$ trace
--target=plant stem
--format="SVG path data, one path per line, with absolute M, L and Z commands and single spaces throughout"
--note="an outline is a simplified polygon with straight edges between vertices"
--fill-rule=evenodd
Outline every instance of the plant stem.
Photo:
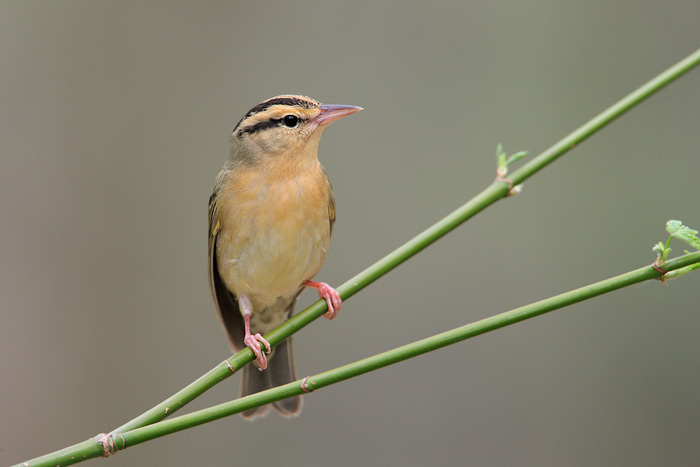
M 326 372 L 205 409 L 121 434 L 127 447 L 241 412 L 254 407 L 313 391 L 450 345 L 492 331 L 589 299 L 649 280 L 659 279 L 661 274 L 649 265 L 629 272 L 487 318 L 358 361 Z M 668 272 L 691 265 L 700 263 L 700 251 L 668 261 L 665 266 Z M 301 388 L 302 381 L 307 391 Z M 115 440 L 121 443 L 119 435 Z
M 122 433 L 112 433 L 112 439 L 118 451 L 160 437 L 239 413 L 248 409 L 325 387 L 456 343 L 495 330 L 604 294 L 649 280 L 660 278 L 661 274 L 649 265 L 629 272 L 487 318 L 364 359 L 323 373 L 185 415 Z M 672 271 L 690 265 L 700 263 L 700 251 L 666 262 L 666 271 Z M 101 454 L 102 449 L 95 450 L 96 443 L 92 440 L 92 446 L 84 446 L 88 441 L 74 446 L 81 449 L 90 448 L 91 458 Z M 28 464 L 46 466 L 55 465 L 56 460 L 48 462 Z M 64 458 L 60 465 L 69 465 L 75 462 Z M 306 390 L 301 389 L 303 383 Z
M 605 110 L 571 133 L 516 171 L 512 173 L 510 178 L 516 185 L 521 183 L 574 147 L 620 116 L 698 65 L 700 61 L 700 48 L 688 56 L 652 79 Z
M 665 245 L 665 250 L 668 250 L 670 246 L 671 240 L 672 242 L 673 237 L 674 236 L 670 235 Z
M 494 182 L 478 195 L 456 210 L 337 288 L 344 301 L 410 258 L 495 202 L 507 196 L 508 184 L 501 182 Z M 699 49 L 622 99 L 533 159 L 510 176 L 516 186 L 536 173 L 607 124 L 611 122 L 700 63 L 700 53 Z M 123 432 L 160 421 L 232 374 L 227 364 L 223 362 L 179 392 L 138 417 L 112 431 Z M 325 301 L 319 300 L 265 336 L 273 347 L 320 317 L 327 309 Z M 255 357 L 250 349 L 245 349 L 227 360 L 236 372 Z
M 508 194 L 509 188 L 508 183 L 494 182 L 477 196 L 385 257 L 344 283 L 337 289 L 343 299 L 347 299 L 448 233 L 461 224 Z M 700 53 L 699 49 L 616 103 L 542 153 L 511 175 L 514 185 L 520 184 L 603 127 L 689 71 L 700 63 Z M 148 429 L 162 429 L 169 426 L 181 426 L 183 417 L 159 423 L 155 426 L 145 427 L 170 415 L 254 359 L 251 349 L 245 349 L 217 366 L 185 388 L 148 411 L 113 431 L 126 438 L 136 432 L 140 436 Z M 94 440 L 87 441 L 33 460 L 20 465 L 68 465 L 100 455 L 102 450 Z M 276 345 L 322 315 L 327 309 L 324 300 L 319 300 L 268 334 L 266 338 L 272 345 Z M 324 387 L 325 372 L 308 383 L 316 387 Z M 221 407 L 238 406 L 242 402 L 234 401 L 205 410 L 210 411 Z M 291 391 L 288 384 L 275 390 Z M 343 379 L 368 371 L 364 370 L 343 377 Z M 264 397 L 257 394 L 244 399 Z M 134 438 L 128 445 L 141 442 Z M 343 367 L 337 370 L 346 375 L 345 371 Z M 386 358 L 386 353 L 376 357 Z M 670 268 L 671 261 L 665 267 Z M 197 413 L 185 416 L 192 417 Z

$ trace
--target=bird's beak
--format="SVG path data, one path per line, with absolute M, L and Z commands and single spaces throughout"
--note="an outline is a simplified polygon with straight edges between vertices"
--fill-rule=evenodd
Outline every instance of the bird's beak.
M 347 105 L 321 105 L 321 114 L 316 117 L 316 122 L 321 126 L 325 126 L 341 118 L 363 110 L 362 107 Z

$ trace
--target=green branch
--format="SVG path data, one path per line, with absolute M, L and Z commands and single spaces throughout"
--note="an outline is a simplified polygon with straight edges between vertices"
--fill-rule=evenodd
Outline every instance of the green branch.
M 488 332 L 492 331 L 589 299 L 649 280 L 659 279 L 662 275 L 650 265 L 635 270 L 487 318 L 355 362 L 323 373 L 185 415 L 124 433 L 113 435 L 118 450 L 189 428 L 296 395 L 300 395 L 430 352 Z M 669 272 L 700 263 L 700 251 L 666 262 L 665 269 Z
M 482 334 L 492 331 L 589 299 L 649 280 L 660 279 L 662 275 L 650 265 L 635 270 L 487 318 L 355 362 L 323 373 L 198 411 L 125 433 L 115 434 L 115 441 L 120 449 L 228 416 L 259 406 L 267 404 L 293 396 L 300 395 L 439 349 Z M 700 263 L 700 251 L 666 262 L 665 269 L 669 272 Z
M 342 285 L 337 289 L 343 299 L 347 299 L 448 233 L 487 207 L 511 193 L 512 186 L 520 184 L 584 140 L 699 64 L 700 60 L 700 49 L 636 90 L 573 132 L 513 173 L 509 180 L 504 180 L 500 172 L 496 181 L 467 203 Z M 245 349 L 218 365 L 193 383 L 148 411 L 113 431 L 113 435 L 126 436 L 135 429 L 158 422 L 176 411 L 254 359 L 251 349 Z M 20 465 L 67 465 L 102 454 L 102 444 L 89 440 L 71 447 Z M 272 345 L 276 345 L 321 316 L 326 310 L 326 302 L 319 300 L 270 333 L 265 337 Z M 157 424 L 174 423 L 176 419 Z M 322 381 L 312 380 L 318 386 Z M 236 400 L 228 404 L 241 404 Z M 262 397 L 255 394 L 249 398 Z
M 508 183 L 494 182 L 478 195 L 458 209 L 424 231 L 337 288 L 344 301 L 398 266 L 466 221 L 508 194 Z M 517 186 L 603 127 L 689 71 L 700 63 L 700 50 L 698 50 L 637 89 L 571 133 L 512 174 L 510 178 Z M 219 382 L 232 374 L 227 364 L 224 362 L 172 397 L 135 419 L 113 431 L 122 432 L 161 420 Z M 318 318 L 327 310 L 325 301 L 319 300 L 264 337 L 274 346 L 278 344 Z M 245 349 L 228 360 L 235 372 L 253 359 L 253 351 Z M 164 411 L 169 407 L 170 412 Z
M 102 437 L 101 442 L 92 439 L 74 446 L 86 457 L 96 457 L 103 454 L 104 446 L 112 453 L 170 434 L 239 413 L 251 408 L 267 404 L 293 396 L 307 393 L 456 343 L 492 331 L 589 299 L 646 281 L 662 278 L 663 274 L 652 266 L 647 266 L 497 315 L 393 349 L 353 363 L 287 384 L 158 423 L 121 433 L 115 433 Z M 665 267 L 668 272 L 700 264 L 700 251 L 666 262 Z M 59 457 L 54 456 L 35 463 L 38 459 L 27 465 L 70 465 L 78 457 L 69 458 L 68 453 L 73 454 L 69 448 Z

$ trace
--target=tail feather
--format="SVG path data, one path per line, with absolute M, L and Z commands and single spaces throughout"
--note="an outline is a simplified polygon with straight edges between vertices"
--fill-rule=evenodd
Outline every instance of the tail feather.
M 269 375 L 271 386 L 274 387 L 289 383 L 297 379 L 294 366 L 291 337 L 276 347 L 275 359 L 270 362 Z M 299 414 L 303 405 L 303 400 L 301 396 L 295 396 L 272 403 L 276 410 L 286 417 L 295 416 Z
M 290 337 L 277 346 L 274 350 L 274 355 L 270 355 L 268 367 L 265 371 L 261 372 L 249 364 L 244 368 L 241 395 L 244 396 L 256 393 L 266 389 L 288 383 L 296 380 Z M 272 403 L 274 408 L 284 416 L 289 417 L 298 415 L 302 408 L 303 402 L 301 396 L 295 396 Z M 261 407 L 256 407 L 243 412 L 242 416 L 246 419 L 250 420 L 266 415 L 269 410 L 269 404 Z
M 262 372 L 257 369 L 252 363 L 243 368 L 243 373 L 241 393 L 241 397 L 256 393 L 264 390 L 270 388 L 269 380 L 267 373 L 269 370 Z M 257 407 L 242 412 L 243 418 L 250 420 L 267 415 L 270 407 L 268 404 L 263 406 Z

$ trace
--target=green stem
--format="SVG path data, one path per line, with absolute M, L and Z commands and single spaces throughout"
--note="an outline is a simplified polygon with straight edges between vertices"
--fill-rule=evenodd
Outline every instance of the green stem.
M 670 235 L 665 245 L 665 248 L 663 249 L 667 250 L 669 249 L 671 241 L 672 241 L 673 237 L 674 236 Z
M 494 182 L 479 194 L 461 207 L 424 231 L 337 288 L 344 301 L 361 290 L 486 208 L 507 195 L 508 187 L 506 183 Z M 687 72 L 700 63 L 700 49 L 628 95 L 539 155 L 510 176 L 515 184 L 519 184 L 549 164 L 601 128 Z M 232 374 L 225 362 L 220 364 L 193 383 L 148 411 L 118 428 L 112 432 L 123 432 L 160 421 Z M 327 309 L 325 301 L 319 300 L 264 337 L 274 346 L 320 317 Z M 254 359 L 251 349 L 245 349 L 228 360 L 235 372 Z
M 473 199 L 365 270 L 338 287 L 338 291 L 343 299 L 347 299 L 451 231 L 461 224 L 508 194 L 508 183 L 494 182 Z M 542 153 L 511 175 L 511 180 L 518 185 L 600 129 L 693 68 L 700 63 L 700 53 L 699 49 L 627 96 Z M 111 433 L 124 433 L 159 421 L 178 410 L 213 386 L 254 359 L 251 349 L 245 349 L 217 366 L 185 388 L 138 417 L 116 429 Z M 327 309 L 324 301 L 319 300 L 265 336 L 272 345 L 276 345 L 322 315 Z M 82 460 L 96 455 L 67 448 L 36 459 L 24 465 L 56 465 L 56 454 L 69 451 Z M 79 460 L 62 457 L 61 465 L 69 465 Z M 51 459 L 46 463 L 35 464 L 41 459 Z M 84 442 L 74 446 L 83 446 Z
M 300 380 L 168 420 L 122 433 L 112 433 L 111 438 L 116 450 L 122 450 L 147 441 L 239 413 L 253 407 L 264 405 L 296 395 L 301 395 L 432 351 L 492 331 L 604 294 L 645 281 L 660 278 L 661 274 L 649 265 L 630 272 L 592 284 L 494 316 L 480 320 L 446 332 L 331 370 Z M 700 251 L 669 261 L 666 265 L 668 272 L 694 264 L 700 264 Z M 102 453 L 102 446 L 93 439 L 77 445 L 76 449 L 90 448 L 90 457 L 96 457 Z M 57 459 L 53 458 L 40 462 L 38 458 L 26 465 L 37 466 L 56 465 Z M 71 460 L 64 455 L 59 464 L 68 465 L 84 459 L 75 455 Z M 306 390 L 301 389 L 303 383 Z
M 267 404 L 296 395 L 300 395 L 433 351 L 482 334 L 489 332 L 589 299 L 649 280 L 659 279 L 661 274 L 649 265 L 641 268 L 509 311 L 462 326 L 458 328 L 429 337 L 308 378 L 290 383 L 192 413 L 123 433 L 115 439 L 123 449 L 120 436 L 123 436 L 125 445 L 130 446 L 241 412 L 251 408 Z M 700 263 L 700 251 L 668 261 L 665 269 L 670 272 L 687 266 Z M 301 389 L 302 380 L 307 391 Z
M 512 173 L 510 178 L 516 186 L 571 149 L 626 112 L 700 64 L 700 48 L 696 51 L 663 72 L 605 110 L 571 133 L 516 171 Z

